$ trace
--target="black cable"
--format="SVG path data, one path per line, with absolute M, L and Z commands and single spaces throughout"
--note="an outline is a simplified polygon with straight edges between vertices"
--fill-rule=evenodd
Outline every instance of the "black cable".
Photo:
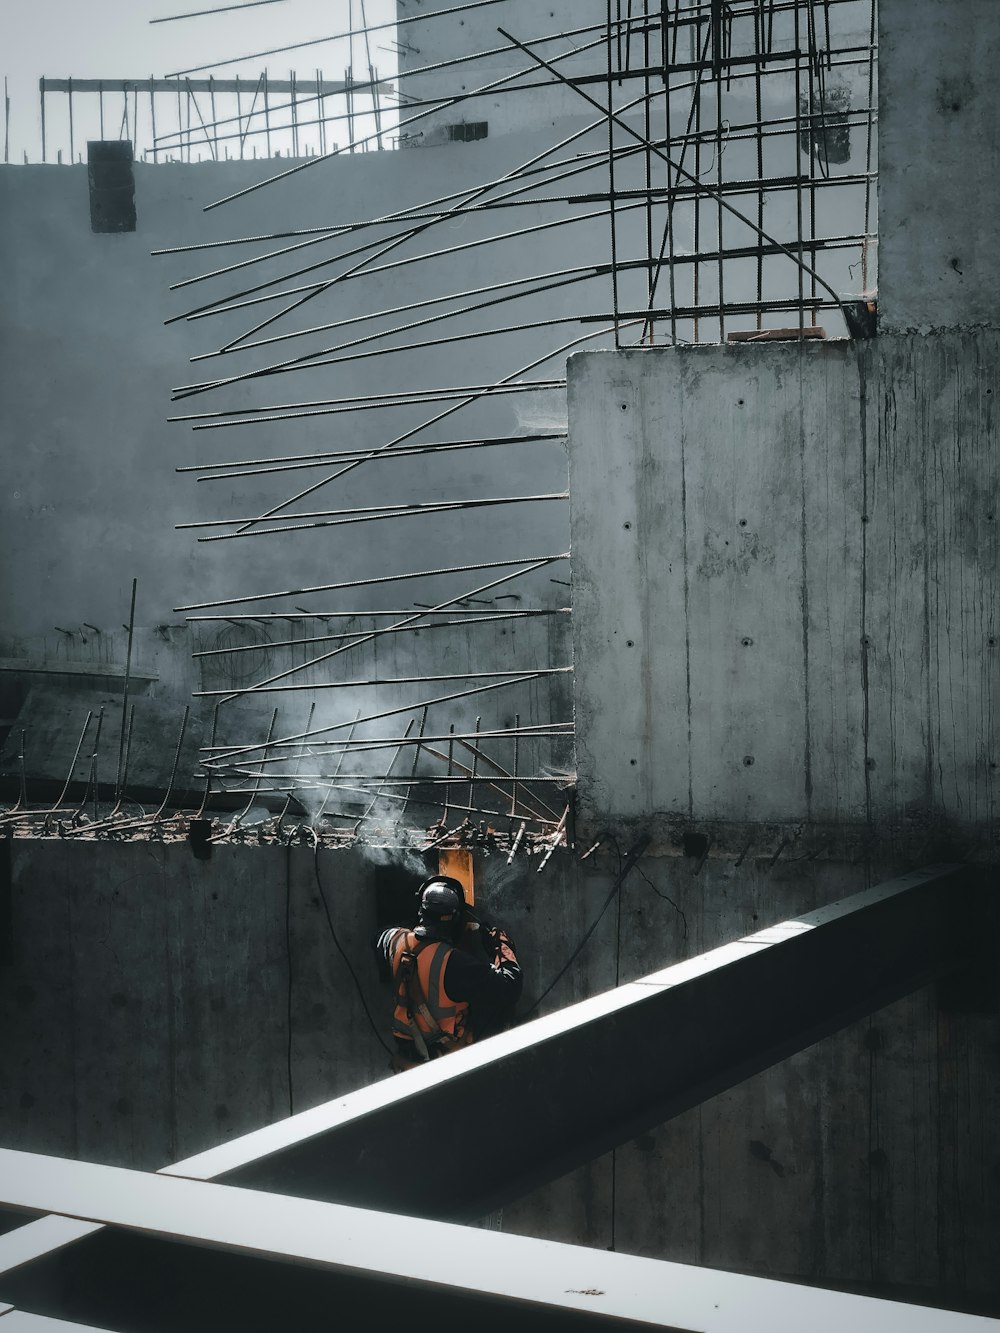
M 319 872 L 319 844 L 317 843 L 314 854 L 314 868 L 316 880 L 332 939 L 347 967 L 355 986 L 362 1006 L 377 1040 L 389 1056 L 393 1057 L 393 1052 L 385 1041 L 369 1010 L 361 985 L 349 958 L 337 936 Z
M 617 880 L 605 901 L 598 915 L 569 959 L 550 984 L 542 993 L 523 1017 L 522 1022 L 530 1018 L 576 959 L 596 929 L 606 912 L 620 886 Z
M 650 840 L 648 835 L 642 835 L 623 859 L 619 853 L 619 870 L 611 889 L 597 916 L 564 966 L 523 1017 L 521 1021 L 525 1021 L 530 1018 L 580 954 L 599 924 L 620 889 L 625 878 L 648 846 Z
M 622 896 L 621 887 L 623 859 L 619 843 L 613 833 L 609 835 L 614 847 L 618 864 L 619 887 L 616 904 L 616 944 L 615 967 L 615 983 L 616 989 L 620 983 L 621 930 Z M 613 1148 L 611 1155 L 610 1227 L 610 1241 L 609 1250 L 614 1253 L 616 1248 L 617 1184 L 617 1148 Z M 608 0 L 608 13 L 610 21 L 611 8 Z
M 286 1055 L 288 1090 L 289 1115 L 294 1115 L 292 1065 L 292 1003 L 293 981 L 290 916 L 291 902 L 291 845 L 286 848 L 286 885 L 285 928 L 287 987 L 287 1048 Z

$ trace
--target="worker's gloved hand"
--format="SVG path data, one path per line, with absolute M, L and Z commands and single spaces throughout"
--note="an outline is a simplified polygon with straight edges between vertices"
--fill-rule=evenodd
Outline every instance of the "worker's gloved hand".
M 509 961 L 516 962 L 516 956 L 512 939 L 504 930 L 495 926 L 484 927 L 482 935 L 484 948 L 494 961 Z

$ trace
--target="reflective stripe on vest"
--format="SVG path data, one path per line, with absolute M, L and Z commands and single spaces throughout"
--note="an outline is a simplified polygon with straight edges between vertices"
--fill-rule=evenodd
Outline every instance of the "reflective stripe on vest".
M 406 986 L 400 975 L 401 956 L 408 950 L 416 957 L 416 987 L 431 1016 L 443 1035 L 443 1041 L 437 1041 L 438 1045 L 450 1050 L 472 1039 L 466 1028 L 467 1002 L 453 1003 L 444 990 L 443 975 L 453 946 L 441 941 L 422 941 L 411 931 L 402 927 L 391 941 L 391 968 L 397 984 L 392 1029 L 395 1036 L 412 1041 L 412 1029 L 415 1025 L 424 1037 L 432 1037 L 433 1031 L 420 1014 L 412 1012 Z

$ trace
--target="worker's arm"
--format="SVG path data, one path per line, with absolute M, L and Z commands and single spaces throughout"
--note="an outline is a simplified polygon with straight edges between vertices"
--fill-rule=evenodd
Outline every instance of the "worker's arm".
M 513 940 L 501 927 L 484 925 L 480 932 L 482 945 L 490 961 L 491 968 L 509 986 L 515 979 L 520 994 L 521 970 L 517 960 Z
M 392 955 L 394 942 L 402 927 L 390 927 L 377 936 L 372 946 L 376 953 L 379 974 L 382 980 L 390 980 L 392 975 Z
M 487 927 L 478 932 L 485 956 L 482 960 L 458 948 L 450 954 L 443 979 L 446 993 L 452 1000 L 469 1002 L 477 1022 L 488 1013 L 494 1014 L 514 1006 L 521 994 L 522 976 L 513 942 L 506 932 L 496 927 Z

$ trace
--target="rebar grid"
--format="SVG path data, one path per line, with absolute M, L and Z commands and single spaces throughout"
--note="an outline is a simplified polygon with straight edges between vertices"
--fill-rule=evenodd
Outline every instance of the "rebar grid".
M 172 255 L 236 246 L 239 258 L 190 273 L 173 290 L 199 286 L 199 301 L 168 320 L 226 332 L 191 361 L 236 359 L 237 370 L 178 386 L 174 401 L 209 395 L 211 406 L 173 418 L 197 430 L 268 426 L 279 435 L 256 454 L 181 465 L 201 482 L 254 478 L 261 505 L 184 523 L 208 543 L 270 535 L 279 572 L 287 542 L 326 541 L 316 580 L 183 605 L 193 630 L 229 622 L 252 638 L 197 647 L 203 698 L 216 700 L 211 739 L 191 780 L 205 788 L 198 817 L 213 819 L 211 840 L 311 839 L 342 847 L 356 840 L 432 847 L 448 841 L 544 855 L 573 837 L 561 790 L 572 795 L 573 765 L 565 657 L 498 658 L 498 627 L 563 624 L 569 608 L 554 604 L 552 565 L 569 557 L 556 539 L 540 557 L 499 550 L 489 515 L 563 512 L 566 489 L 531 486 L 534 459 L 564 446 L 565 424 L 486 429 L 474 415 L 492 404 L 549 401 L 548 414 L 560 416 L 566 355 L 578 347 L 657 346 L 783 332 L 798 339 L 842 332 L 852 305 L 874 297 L 876 0 L 609 0 L 602 22 L 535 37 L 498 27 L 502 41 L 476 52 L 399 71 L 401 79 L 455 68 L 468 83 L 411 105 L 399 129 L 481 100 L 562 91 L 580 116 L 573 129 L 502 173 L 373 217 L 169 247 Z M 1 819 L 10 830 L 80 837 L 175 836 L 164 806 L 154 815 L 127 815 L 127 767 L 133 725 L 124 707 L 113 806 L 102 809 L 97 742 L 79 806 L 64 806 L 73 770 L 56 805 L 31 811 L 22 780 L 18 803 Z M 386 571 L 371 533 L 400 518 L 447 522 L 464 560 Z M 488 347 L 493 378 L 484 382 L 421 368 L 444 348 Z M 365 505 L 340 494 L 346 478 L 392 460 L 403 480 Z M 252 123 L 274 129 L 276 106 L 201 121 L 218 146 L 234 128 L 242 144 Z M 455 462 L 481 455 L 500 475 L 476 494 L 457 494 L 449 482 Z M 333 158 L 345 149 L 324 144 L 324 153 L 210 204 L 235 208 L 243 197 Z M 328 581 L 347 540 L 366 542 L 366 577 Z M 416 299 L 359 299 L 356 314 L 343 301 L 398 276 L 417 284 Z M 276 441 L 319 417 L 340 431 L 312 450 Z M 311 91 L 293 77 L 287 105 L 301 130 L 308 90 L 326 133 L 320 72 Z M 274 376 L 309 374 L 309 397 L 260 396 Z M 410 579 L 427 600 L 394 610 L 371 603 Z M 415 637 L 432 628 L 446 658 L 447 671 L 422 664 Z M 255 694 L 281 694 L 281 718 L 242 711 Z M 496 265 L 477 285 L 450 278 L 449 264 Z M 499 54 L 520 57 L 515 72 L 491 78 L 485 62 Z M 369 610 L 317 608 L 364 589 Z M 566 252 L 559 268 L 536 258 L 553 237 Z M 351 151 L 377 141 L 358 133 L 348 107 Z M 412 670 L 387 665 L 410 643 Z M 347 619 L 342 631 L 316 633 L 315 622 Z M 423 464 L 424 492 L 414 499 L 412 466 Z M 281 490 L 297 471 L 308 473 L 304 487 Z M 492 313 L 500 304 L 518 312 L 498 325 Z M 450 229 L 469 221 L 472 238 L 455 239 Z M 462 575 L 494 571 L 477 587 Z M 487 723 L 469 711 L 497 708 Z
M 612 291 L 614 323 L 647 313 L 639 343 L 662 341 L 669 321 L 669 340 L 726 341 L 730 334 L 792 327 L 800 336 L 826 319 L 827 333 L 845 334 L 846 305 L 874 297 L 874 247 L 876 0 L 641 0 L 642 15 L 659 35 L 658 87 L 649 86 L 642 127 L 620 106 L 629 96 L 627 82 L 610 80 L 606 102 L 610 165 L 623 145 L 645 142 L 643 178 L 609 166 L 613 244 L 623 263 L 644 253 L 649 269 L 623 273 Z M 643 28 L 621 30 L 619 70 L 651 80 L 648 34 Z M 620 214 L 622 201 L 645 195 L 644 228 Z M 607 0 L 608 27 L 623 13 L 622 0 Z

